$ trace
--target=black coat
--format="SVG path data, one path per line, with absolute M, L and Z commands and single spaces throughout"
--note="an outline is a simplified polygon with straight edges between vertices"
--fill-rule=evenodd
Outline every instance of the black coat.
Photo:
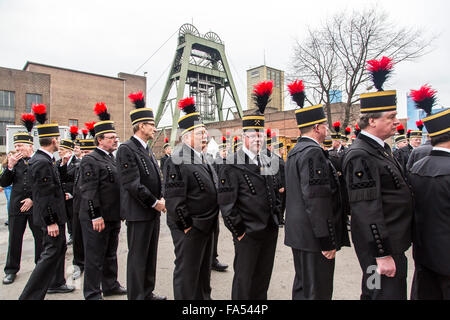
M 32 182 L 30 176 L 29 159 L 23 159 L 25 158 L 19 160 L 12 170 L 10 170 L 6 167 L 0 177 L 0 183 L 1 187 L 6 187 L 12 185 L 10 200 L 9 211 L 9 216 L 21 215 L 26 214 L 32 214 L 33 207 L 29 210 L 25 212 L 21 212 L 20 209 L 23 204 L 20 202 L 28 198 L 32 199 L 32 188 L 31 190 Z
M 163 176 L 164 176 L 164 172 L 165 164 L 166 160 L 171 156 L 168 156 L 166 153 L 160 160 L 160 168 Z
M 295 249 L 312 252 L 328 251 L 350 245 L 346 226 L 347 216 L 343 211 L 339 179 L 336 171 L 328 156 L 328 152 L 324 151 L 317 143 L 307 138 L 300 138 L 297 144 L 289 153 L 286 166 L 286 180 L 287 184 L 285 244 Z
M 70 193 L 73 197 L 74 191 L 74 184 L 79 165 L 80 165 L 81 160 L 77 159 L 76 156 L 73 156 L 72 159 L 67 167 L 65 175 L 61 177 L 62 186 L 65 193 Z M 61 160 L 57 160 L 56 164 L 58 167 L 61 163 Z
M 132 138 L 120 145 L 117 154 L 117 164 L 121 183 L 120 184 L 121 218 L 130 221 L 150 221 L 160 216 L 160 213 L 152 207 L 156 201 L 161 199 L 162 193 L 162 182 L 159 167 L 151 150 L 147 151 L 137 139 Z
M 93 152 L 83 157 L 80 166 L 80 189 L 81 195 L 79 213 L 80 220 L 92 220 L 101 217 L 107 222 L 120 221 L 120 183 L 116 166 L 116 162 L 104 152 L 97 148 Z
M 411 246 L 413 197 L 408 183 L 404 175 L 402 166 L 382 147 L 374 140 L 361 133 L 344 156 L 343 169 L 348 191 L 351 210 L 351 227 L 352 239 L 356 250 L 360 252 L 367 252 L 374 257 L 380 257 L 403 253 Z
M 276 172 L 266 175 L 261 175 L 261 170 L 257 165 L 250 163 L 250 159 L 244 151 L 241 149 L 227 157 L 227 163 L 220 166 L 219 173 L 219 203 L 221 212 L 224 219 L 225 226 L 230 230 L 235 238 L 241 236 L 244 232 L 252 237 L 264 236 L 264 232 L 267 227 L 273 225 L 279 225 L 279 219 L 281 207 L 280 199 L 277 196 L 277 186 Z M 261 154 L 260 158 L 261 163 L 267 167 L 278 164 L 271 164 L 271 159 L 265 155 Z
M 206 233 L 211 231 L 217 220 L 218 212 L 219 208 L 217 202 L 217 176 L 214 169 L 210 163 L 203 164 L 202 161 L 189 146 L 183 144 L 176 149 L 166 163 L 166 174 L 164 176 L 164 197 L 166 201 L 167 215 L 167 222 L 169 227 L 184 230 L 192 226 L 201 230 Z
M 410 171 L 415 163 L 421 159 L 429 155 L 432 150 L 431 141 L 432 140 L 427 140 L 424 144 L 418 147 L 412 151 L 410 156 L 409 157 L 406 167 L 408 172 Z
M 450 153 L 443 151 L 432 150 L 430 155 L 415 163 L 411 171 L 410 178 L 416 199 L 414 222 L 414 246 L 415 252 L 414 257 L 417 262 L 426 267 L 441 275 L 450 276 L 450 164 Z
M 64 176 L 65 172 L 66 166 L 58 167 L 48 155 L 40 150 L 38 150 L 33 156 L 28 164 L 31 166 L 31 175 L 33 207 L 33 223 L 38 226 L 42 227 L 46 227 L 53 224 L 63 225 L 67 222 L 67 218 L 65 204 L 65 195 L 61 184 L 60 175 Z
M 407 172 L 407 164 L 410 156 L 413 150 L 413 148 L 412 146 L 408 144 L 407 146 L 401 148 L 394 151 L 393 154 L 396 159 L 402 166 L 405 173 Z

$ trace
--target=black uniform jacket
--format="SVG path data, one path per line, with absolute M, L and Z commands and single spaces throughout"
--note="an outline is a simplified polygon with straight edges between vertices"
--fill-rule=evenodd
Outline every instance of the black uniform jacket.
M 286 178 L 287 184 L 285 245 L 296 249 L 313 252 L 328 251 L 334 249 L 338 250 L 343 246 L 350 246 L 346 227 L 347 215 L 343 212 L 339 180 L 337 173 L 328 156 L 328 152 L 323 150 L 317 143 L 308 138 L 300 138 L 297 144 L 289 153 L 286 165 Z
M 410 156 L 413 150 L 413 148 L 412 146 L 408 144 L 407 146 L 401 148 L 394 151 L 393 154 L 394 156 L 397 160 L 402 166 L 405 173 L 407 172 L 407 164 Z
M 107 222 L 120 221 L 120 183 L 115 162 L 108 154 L 97 148 L 93 152 L 83 157 L 80 166 L 80 190 L 81 196 L 79 214 L 80 220 L 92 220 L 101 217 Z
M 414 239 L 415 259 L 421 264 L 441 275 L 450 276 L 450 153 L 443 151 L 432 150 L 430 155 L 419 161 L 414 165 L 411 171 L 410 178 L 416 199 L 415 205 L 414 226 Z
M 81 160 L 77 159 L 74 155 L 72 159 L 67 167 L 65 176 L 61 177 L 62 186 L 65 193 L 70 193 L 73 197 L 74 193 L 74 185 L 76 177 Z M 61 160 L 57 160 L 56 164 L 58 167 L 61 163 Z
M 281 204 L 276 192 L 278 187 L 277 182 L 277 164 L 272 162 L 271 158 L 261 154 L 260 161 L 267 171 L 265 175 L 261 175 L 261 168 L 252 162 L 242 148 L 228 157 L 226 164 L 219 166 L 219 203 L 221 212 L 226 226 L 232 233 L 235 238 L 245 234 L 255 237 L 264 236 L 264 230 L 270 225 L 279 225 L 279 220 Z
M 48 155 L 40 150 L 38 149 L 29 162 L 31 168 L 32 197 L 33 201 L 33 223 L 38 226 L 45 227 L 56 223 L 61 226 L 67 222 L 67 218 L 65 204 L 65 197 L 61 183 L 60 174 L 64 176 L 67 166 L 58 167 Z
M 19 160 L 12 170 L 10 170 L 6 167 L 0 177 L 0 183 L 1 187 L 6 187 L 12 185 L 10 200 L 9 213 L 10 216 L 28 214 L 32 214 L 32 207 L 27 212 L 21 212 L 20 209 L 23 204 L 20 202 L 28 198 L 32 199 L 32 188 L 31 190 L 32 183 L 30 175 L 31 170 L 29 166 L 29 159 L 23 159 L 25 158 Z
M 200 157 L 186 144 L 183 144 L 174 150 L 173 155 L 165 162 L 164 185 L 164 197 L 166 201 L 167 215 L 167 222 L 169 226 L 184 230 L 192 226 L 206 233 L 210 232 L 216 222 L 219 208 L 217 202 L 217 176 L 212 164 L 208 162 L 204 163 Z
M 409 157 L 407 164 L 407 171 L 409 172 L 412 168 L 415 163 L 425 157 L 429 155 L 432 150 L 431 141 L 432 140 L 427 140 L 424 144 L 418 147 L 412 151 Z
M 412 234 L 411 228 L 412 218 L 413 199 L 410 187 L 404 175 L 402 167 L 388 151 L 372 139 L 361 133 L 344 156 L 343 167 L 351 209 L 351 223 L 352 239 L 356 250 L 368 252 L 375 257 L 380 257 L 403 253 L 410 247 Z
M 159 167 L 151 150 L 146 150 L 138 140 L 133 137 L 129 140 L 120 145 L 117 154 L 117 163 L 119 170 L 121 185 L 120 192 L 121 206 L 121 218 L 130 221 L 150 221 L 160 216 L 160 213 L 152 207 L 156 201 L 161 199 L 162 189 L 162 182 Z

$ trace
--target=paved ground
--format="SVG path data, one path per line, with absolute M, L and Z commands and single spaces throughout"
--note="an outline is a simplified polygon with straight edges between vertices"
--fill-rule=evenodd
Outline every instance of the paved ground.
M 360 291 L 361 271 L 353 249 L 345 248 L 337 254 L 336 264 L 333 300 L 350 300 L 359 299 Z M 291 250 L 283 244 L 284 240 L 284 229 L 280 229 L 274 268 L 268 295 L 270 300 L 290 300 L 294 273 L 294 269 Z M 155 292 L 173 299 L 172 276 L 174 265 L 173 245 L 169 230 L 166 225 L 165 216 L 162 216 L 158 258 L 157 280 Z M 223 273 L 212 272 L 212 297 L 216 300 L 229 300 L 231 295 L 231 287 L 233 275 L 232 265 L 234 252 L 231 235 L 229 231 L 222 224 L 219 240 L 219 260 L 230 265 L 229 270 Z M 24 239 L 21 269 L 18 274 L 15 283 L 6 286 L 0 283 L 0 300 L 14 300 L 18 298 L 24 287 L 34 267 L 34 247 L 31 231 L 27 228 Z M 67 282 L 76 286 L 77 290 L 69 294 L 47 295 L 46 299 L 53 300 L 72 300 L 83 299 L 82 290 L 82 281 L 78 280 L 74 284 L 71 279 L 72 268 L 71 264 L 72 258 L 72 247 L 69 245 L 66 256 L 66 275 Z M 6 219 L 6 206 L 3 193 L 0 194 L 0 274 L 3 279 L 3 270 L 6 260 L 8 241 L 8 230 L 4 223 Z M 118 253 L 119 261 L 119 280 L 122 285 L 126 286 L 126 258 L 127 254 L 126 231 L 126 225 L 122 224 Z M 410 287 L 413 271 L 413 261 L 409 250 L 408 255 L 409 270 L 408 275 L 408 293 Z M 117 298 L 105 298 L 108 299 L 126 299 L 126 296 Z

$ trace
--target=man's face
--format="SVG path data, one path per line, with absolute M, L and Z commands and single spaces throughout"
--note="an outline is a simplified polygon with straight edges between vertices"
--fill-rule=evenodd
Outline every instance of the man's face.
M 25 156 L 30 156 L 31 154 L 30 150 L 32 150 L 32 145 L 24 143 L 18 143 L 14 144 L 15 151 L 18 152 L 22 153 Z
M 119 139 L 116 133 L 107 133 L 104 135 L 104 139 L 100 140 L 99 141 L 99 147 L 104 150 L 108 152 L 112 152 L 116 150 L 118 145 Z
M 78 158 L 81 157 L 81 151 L 80 146 L 76 145 L 75 145 L 74 149 L 74 153 Z
M 227 152 L 226 148 L 221 148 L 219 151 L 219 153 L 221 157 L 221 158 L 225 159 L 227 156 Z
M 195 129 L 187 134 L 187 143 L 195 150 L 199 152 L 201 152 L 206 149 L 207 145 L 207 130 L 203 127 L 199 127 Z
M 405 140 L 402 141 L 398 143 L 397 144 L 397 148 L 399 149 L 404 147 L 407 146 L 408 142 Z
M 82 157 L 86 156 L 85 155 L 89 154 L 94 150 L 82 150 L 81 153 Z
M 334 140 L 333 139 L 332 144 L 333 149 L 337 149 L 341 146 L 341 142 L 338 140 Z
M 392 136 L 396 133 L 396 128 L 400 123 L 396 116 L 397 116 L 397 111 L 383 112 L 383 116 L 377 119 L 369 119 L 370 126 L 374 129 L 375 136 L 379 137 L 380 139 L 385 140 Z
M 172 152 L 171 147 L 169 146 L 165 148 L 165 154 L 170 156 Z
M 323 142 L 326 138 L 328 134 L 328 124 L 329 123 L 325 122 L 317 125 L 318 137 L 318 141 L 319 143 L 323 143 Z
M 422 138 L 418 138 L 416 137 L 414 138 L 410 138 L 410 143 L 412 147 L 416 148 L 420 146 L 422 142 Z
M 58 154 L 60 158 L 63 158 L 69 151 L 67 149 L 60 147 L 58 150 Z
M 58 135 L 58 137 L 52 139 L 53 152 L 55 152 L 59 150 L 60 147 L 60 143 L 61 139 Z
M 260 131 L 248 131 L 243 134 L 244 142 L 245 147 L 253 153 L 258 154 L 261 150 L 264 143 L 265 136 L 264 132 Z
M 155 130 L 156 132 L 155 122 L 151 121 L 146 121 L 141 124 L 140 127 L 145 137 L 149 140 L 154 138 Z

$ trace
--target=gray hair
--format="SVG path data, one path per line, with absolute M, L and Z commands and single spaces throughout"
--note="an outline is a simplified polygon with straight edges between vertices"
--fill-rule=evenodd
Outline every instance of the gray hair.
M 369 125 L 369 120 L 372 119 L 376 119 L 381 118 L 384 114 L 384 112 L 378 112 L 376 113 L 371 113 L 363 114 L 361 115 L 359 120 L 358 121 L 358 125 L 362 131 L 363 130 L 366 129 Z

